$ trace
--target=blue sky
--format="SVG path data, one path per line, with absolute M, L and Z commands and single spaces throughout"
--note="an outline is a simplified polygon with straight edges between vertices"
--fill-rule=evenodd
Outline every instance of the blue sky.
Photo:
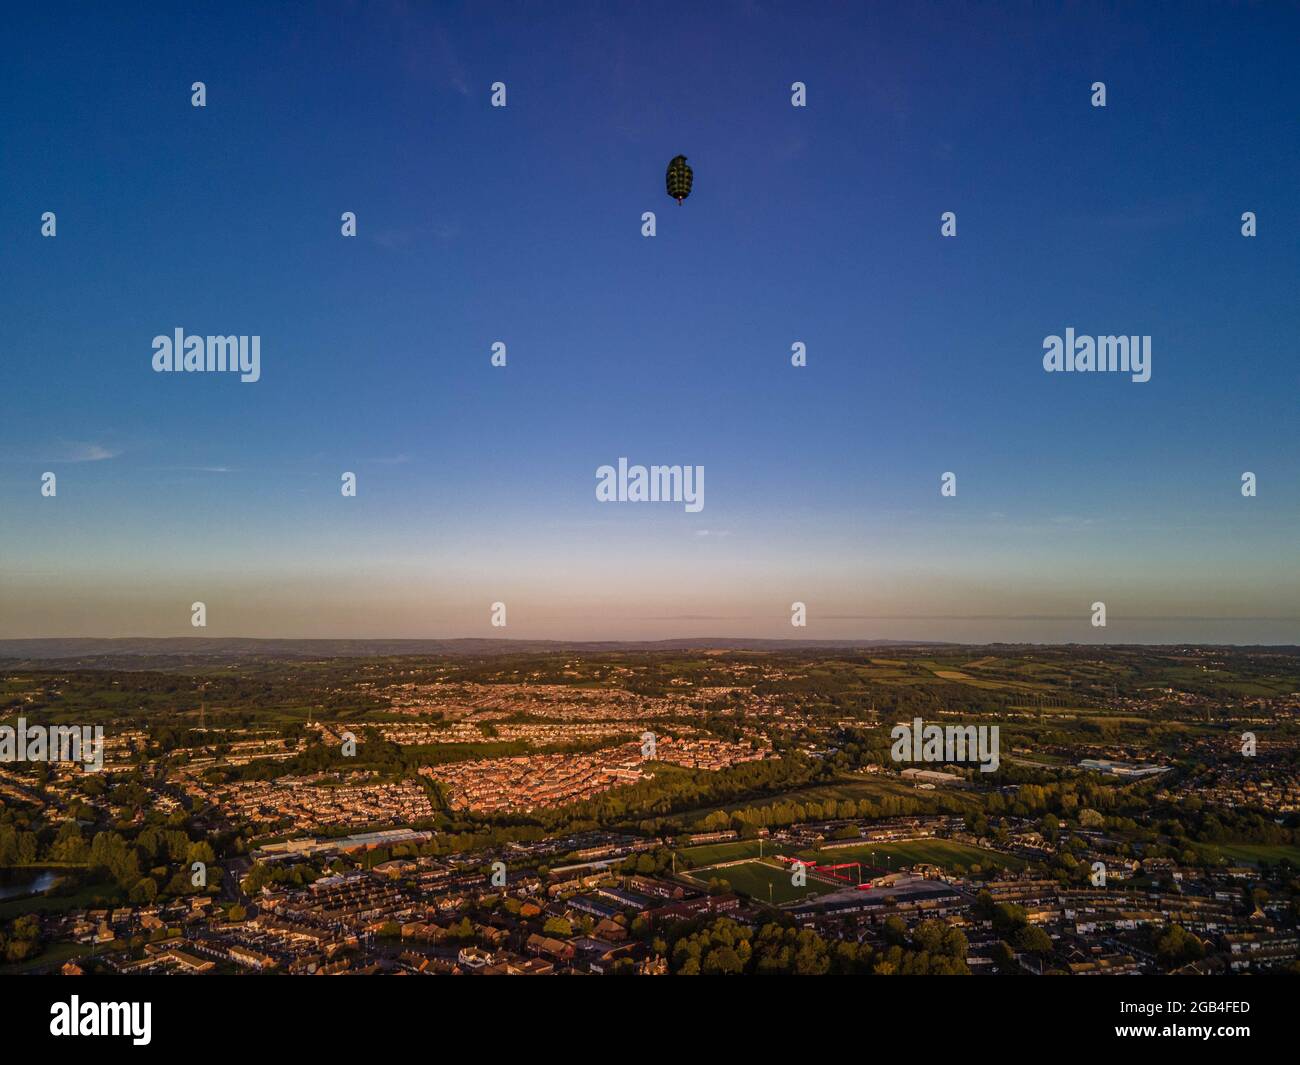
M 185 635 L 194 599 L 208 603 L 208 635 L 640 637 L 727 635 L 1006 640 L 1297 642 L 1300 638 L 1295 327 L 1300 321 L 1300 75 L 1294 62 L 1296 8 L 953 6 L 754 4 L 416 5 L 126 7 L 44 6 L 13 14 L 0 48 L 0 352 L 6 403 L 0 430 L 0 636 Z M 595 468 L 620 457 L 706 467 L 706 508 L 595 502 Z M 175 330 L 262 336 L 262 380 L 151 372 L 152 337 Z M 1043 373 L 1042 339 L 1065 331 L 1152 335 L 1153 379 Z M 664 166 L 679 152 L 695 167 L 694 193 L 680 208 L 663 194 Z M 488 626 L 491 602 L 508 603 L 508 628 Z M 793 600 L 808 603 L 808 629 L 788 625 Z M 339 496 L 343 470 L 359 474 L 358 498 Z M 339 215 L 357 212 L 359 236 L 341 238 Z M 1107 629 L 1087 623 L 1095 600 L 1108 603 Z M 1258 498 L 1239 494 L 1243 470 L 1259 475 Z M 958 474 L 957 498 L 939 497 L 942 472 Z M 940 237 L 940 214 L 957 213 L 958 237 Z M 39 495 L 45 470 L 58 473 L 58 498 Z M 791 82 L 807 83 L 808 107 L 790 106 Z M 507 368 L 488 365 L 495 340 L 508 344 Z M 489 106 L 492 82 L 506 82 L 508 107 Z M 808 344 L 808 367 L 789 366 L 795 340 Z M 193 81 L 207 83 L 207 108 L 190 107 Z M 58 237 L 39 235 L 45 210 L 57 212 Z M 1257 212 L 1259 236 L 1240 236 L 1245 210 Z M 657 212 L 658 235 L 640 236 L 644 210 Z M 1107 108 L 1089 105 L 1096 80 L 1107 83 Z

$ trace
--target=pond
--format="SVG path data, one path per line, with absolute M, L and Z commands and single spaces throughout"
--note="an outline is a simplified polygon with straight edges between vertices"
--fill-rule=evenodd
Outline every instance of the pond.
M 55 871 L 45 870 L 39 873 L 32 879 L 24 880 L 11 884 L 0 884 L 0 900 L 5 900 L 43 893 L 55 884 L 58 879 L 58 875 Z

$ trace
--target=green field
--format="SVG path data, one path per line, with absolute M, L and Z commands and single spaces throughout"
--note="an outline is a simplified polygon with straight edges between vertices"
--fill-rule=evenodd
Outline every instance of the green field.
M 856 861 L 872 865 L 874 852 L 874 867 L 894 870 L 920 862 L 932 864 L 951 871 L 959 866 L 969 869 L 977 864 L 983 869 L 996 868 L 1018 871 L 1023 869 L 1027 864 L 1023 859 L 948 840 L 934 839 L 921 839 L 897 842 L 869 843 L 827 850 L 801 852 L 798 856 L 822 864 L 834 864 Z
M 863 774 L 845 774 L 832 781 L 709 806 L 696 807 L 680 812 L 676 817 L 689 824 L 696 824 L 709 814 L 717 811 L 732 812 L 752 807 L 788 803 L 824 802 L 829 799 L 879 802 L 887 798 L 904 799 L 917 804 L 923 811 L 934 812 L 949 810 L 956 812 L 980 808 L 981 800 L 975 793 L 952 789 L 942 789 L 932 792 L 919 790 L 897 779 Z
M 1232 864 L 1246 864 L 1257 865 L 1261 862 L 1276 863 L 1286 858 L 1300 867 L 1300 846 L 1292 845 L 1275 845 L 1240 843 L 1238 844 L 1196 844 L 1197 851 L 1207 860 L 1216 861 L 1221 858 Z
M 712 879 L 726 880 L 735 891 L 746 894 L 758 901 L 769 901 L 778 905 L 803 900 L 809 897 L 831 893 L 839 889 L 810 878 L 804 887 L 794 887 L 791 883 L 791 874 L 788 868 L 753 860 L 739 865 L 715 868 L 693 870 L 689 875 L 705 883 Z
M 770 841 L 746 840 L 691 846 L 677 851 L 694 867 L 712 865 L 722 862 L 762 856 L 769 856 L 774 853 L 775 844 Z
M 24 961 L 0 965 L 0 975 L 16 975 L 41 970 L 49 970 L 68 961 L 93 954 L 91 946 L 73 942 L 55 943 L 37 956 Z M 103 954 L 125 949 L 123 944 L 115 942 L 98 948 L 98 954 Z
M 919 862 L 933 864 L 950 871 L 960 866 L 968 870 L 977 863 L 982 869 L 998 868 L 1015 872 L 1024 869 L 1027 863 L 1020 858 L 948 840 L 922 839 L 907 841 L 857 845 L 828 849 L 799 851 L 797 857 L 820 864 L 834 864 L 857 861 L 869 866 L 875 853 L 875 867 L 893 870 Z M 686 848 L 678 852 L 696 868 L 694 872 L 708 878 L 708 874 L 700 867 L 747 858 L 759 858 L 761 843 L 755 839 L 702 845 Z M 790 853 L 789 847 L 772 840 L 764 840 L 761 845 L 764 858 L 780 852 Z M 1277 861 L 1278 855 L 1267 860 Z
M 126 900 L 126 892 L 111 883 L 96 883 L 79 887 L 67 894 L 38 894 L 0 902 L 0 921 L 8 921 L 27 913 L 56 913 L 85 908 L 106 908 L 119 905 Z

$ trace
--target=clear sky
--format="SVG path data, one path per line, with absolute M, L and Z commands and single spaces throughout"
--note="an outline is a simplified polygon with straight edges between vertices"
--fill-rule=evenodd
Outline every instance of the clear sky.
M 634 638 L 706 635 L 1036 641 L 1300 643 L 1300 423 L 1296 335 L 1300 320 L 1300 13 L 1295 6 L 982 5 L 626 4 L 77 5 L 6 8 L 0 72 L 0 637 L 121 635 Z M 261 336 L 261 380 L 151 371 L 153 337 L 185 332 Z M 705 467 L 705 508 L 595 501 L 595 470 L 619 460 Z M 1152 336 L 1152 378 L 1043 372 L 1043 339 L 1065 332 Z M 679 152 L 695 167 L 694 193 L 680 208 L 664 194 L 664 167 Z M 191 602 L 207 603 L 208 628 L 190 628 Z M 492 602 L 507 603 L 507 629 L 489 626 Z M 358 474 L 357 498 L 340 496 L 341 472 Z M 794 600 L 807 603 L 807 629 L 789 625 Z M 340 236 L 341 212 L 357 213 L 358 236 Z M 1092 602 L 1107 603 L 1107 628 L 1089 625 Z M 1257 213 L 1258 237 L 1241 236 L 1242 212 Z M 508 366 L 489 365 L 492 342 L 507 344 Z M 1242 472 L 1258 475 L 1258 497 L 1242 498 Z M 791 107 L 792 82 L 807 83 L 807 107 Z M 956 212 L 957 237 L 940 236 L 942 212 Z M 191 107 L 192 82 L 206 82 L 207 107 Z M 1092 82 L 1106 82 L 1107 107 L 1091 107 Z M 807 344 L 808 366 L 789 365 L 793 342 Z M 943 472 L 957 473 L 957 496 L 940 497 Z M 507 107 L 489 105 L 494 81 L 507 84 Z M 43 472 L 57 473 L 57 497 L 41 497 Z M 56 212 L 57 237 L 41 237 L 44 211 Z M 657 212 L 657 236 L 640 235 L 646 210 Z

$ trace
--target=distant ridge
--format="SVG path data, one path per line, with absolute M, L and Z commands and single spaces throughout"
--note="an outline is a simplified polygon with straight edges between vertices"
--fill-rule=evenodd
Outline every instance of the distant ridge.
M 878 647 L 936 647 L 956 645 L 925 641 L 709 638 L 687 638 L 652 641 L 564 641 L 493 638 L 424 639 L 275 639 L 191 637 L 152 638 L 134 637 L 126 638 L 64 638 L 0 639 L 0 660 L 7 664 L 57 662 L 67 665 L 69 660 L 98 661 L 117 659 L 183 659 L 199 661 L 236 661 L 248 659 L 323 658 L 418 655 L 469 656 L 516 653 L 697 650 L 701 649 L 773 651 L 815 649 L 856 649 Z
M 188 637 L 134 637 L 126 638 L 56 638 L 0 639 L 0 665 L 10 668 L 30 667 L 144 669 L 165 668 L 183 665 L 210 666 L 254 661 L 313 660 L 355 657 L 424 656 L 464 657 L 540 653 L 599 653 L 709 650 L 778 652 L 953 648 L 974 650 L 1077 649 L 1095 652 L 1104 648 L 1162 650 L 1192 648 L 1296 654 L 1300 648 L 1294 645 L 1006 643 L 962 643 L 939 641 L 868 639 L 772 639 L 721 637 L 679 638 L 654 641 L 569 641 L 471 637 L 452 639 L 279 639 Z

